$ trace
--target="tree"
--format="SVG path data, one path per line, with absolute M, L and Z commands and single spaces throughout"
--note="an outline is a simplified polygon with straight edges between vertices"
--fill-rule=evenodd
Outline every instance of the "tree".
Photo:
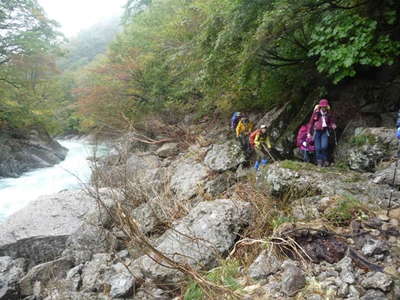
M 55 29 L 57 25 L 54 21 L 49 20 L 45 15 L 43 10 L 38 4 L 36 0 L 2 0 L 0 3 L 0 65 L 8 62 L 13 55 L 28 55 L 39 52 L 44 52 L 52 48 L 57 42 L 59 35 Z

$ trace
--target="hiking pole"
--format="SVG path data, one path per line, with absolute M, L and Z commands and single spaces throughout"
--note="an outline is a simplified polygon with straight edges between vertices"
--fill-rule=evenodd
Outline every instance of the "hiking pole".
M 388 207 L 386 216 L 387 215 L 388 217 L 391 209 L 392 202 L 393 188 L 395 184 L 396 177 L 398 165 L 400 150 L 400 143 L 398 143 L 397 155 L 396 160 L 394 172 L 393 176 L 392 185 L 392 189 L 390 194 Z
M 271 158 L 275 163 L 276 161 L 276 160 L 272 155 L 268 149 L 268 147 L 263 146 L 263 148 Z

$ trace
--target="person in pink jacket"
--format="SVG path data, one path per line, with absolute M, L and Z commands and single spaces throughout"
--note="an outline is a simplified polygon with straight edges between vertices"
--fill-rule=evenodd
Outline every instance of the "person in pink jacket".
M 308 138 L 312 138 L 312 132 L 314 132 L 313 134 L 316 152 L 316 158 L 318 166 L 329 166 L 328 153 L 330 129 L 335 130 L 336 126 L 329 103 L 327 99 L 321 99 L 318 105 L 316 106 L 309 122 Z
M 310 162 L 311 160 L 311 156 L 315 151 L 315 149 L 314 142 L 311 136 L 308 136 L 309 129 L 309 125 L 307 124 L 301 126 L 298 132 L 296 140 L 296 144 L 302 153 L 304 162 Z

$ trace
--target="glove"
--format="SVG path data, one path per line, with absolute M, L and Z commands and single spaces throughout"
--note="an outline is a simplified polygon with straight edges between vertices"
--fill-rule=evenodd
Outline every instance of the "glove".
M 400 138 L 400 127 L 398 128 L 397 129 L 396 135 L 399 140 Z
M 307 147 L 307 142 L 305 141 L 301 144 L 305 147 Z

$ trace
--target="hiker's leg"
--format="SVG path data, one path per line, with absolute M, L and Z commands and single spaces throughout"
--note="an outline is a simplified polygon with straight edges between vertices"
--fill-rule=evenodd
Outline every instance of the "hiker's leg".
M 315 130 L 314 144 L 315 142 L 316 158 L 317 164 L 320 165 L 322 164 L 321 149 L 321 135 L 322 131 L 318 130 L 316 132 Z
M 328 153 L 329 139 L 328 132 L 327 130 L 323 130 L 321 136 L 320 153 L 321 160 L 325 163 L 324 164 L 328 162 Z
M 251 150 L 250 145 L 249 137 L 248 135 L 244 135 L 244 148 L 246 153 L 250 153 Z
M 258 169 L 261 161 L 264 160 L 264 155 L 263 151 L 257 148 L 255 148 L 256 156 L 256 161 L 257 159 L 255 166 L 254 166 L 257 171 Z
M 310 163 L 310 159 L 309 152 L 307 150 L 302 150 L 303 152 L 303 161 L 308 163 L 309 161 Z

